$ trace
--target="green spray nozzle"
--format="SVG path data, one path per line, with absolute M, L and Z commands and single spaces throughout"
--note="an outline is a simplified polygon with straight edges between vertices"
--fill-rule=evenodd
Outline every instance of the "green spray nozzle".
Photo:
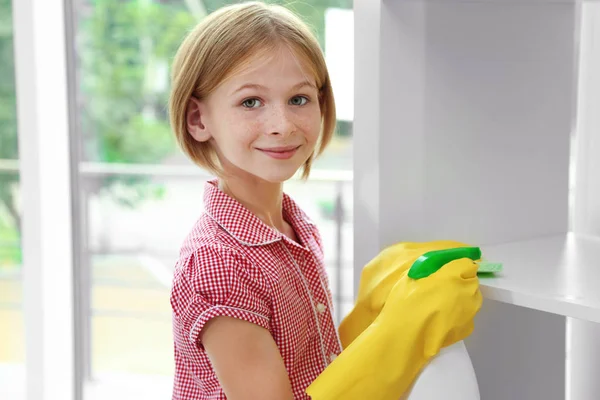
M 456 248 L 432 251 L 426 253 L 419 257 L 413 264 L 408 272 L 408 276 L 413 279 L 419 279 L 427 277 L 437 271 L 446 264 L 457 259 L 468 258 L 474 261 L 481 259 L 481 251 L 479 247 L 459 247 L 461 248 Z

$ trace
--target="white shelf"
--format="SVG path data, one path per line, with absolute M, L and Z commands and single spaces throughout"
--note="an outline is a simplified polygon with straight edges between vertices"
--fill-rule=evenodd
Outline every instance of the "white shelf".
M 569 223 L 570 146 L 576 109 L 587 103 L 575 100 L 579 45 L 589 39 L 580 37 L 583 6 L 574 0 L 456 0 L 430 1 L 354 0 L 356 37 L 354 146 L 355 264 L 364 266 L 377 251 L 400 240 L 427 241 L 433 238 L 448 238 L 481 245 L 485 258 L 505 264 L 503 273 L 494 278 L 482 278 L 482 291 L 487 300 L 466 343 L 477 374 L 481 397 L 486 400 L 525 399 L 564 400 L 567 388 L 576 400 L 598 399 L 600 351 L 600 241 L 568 235 Z M 572 222 L 580 232 L 589 232 L 581 222 L 599 220 L 587 212 L 599 203 L 597 196 L 581 192 L 581 181 L 598 182 L 595 165 L 577 165 L 576 214 L 586 213 Z M 594 142 L 577 152 L 593 155 Z M 581 140 L 582 127 L 594 128 L 578 121 L 577 137 Z M 571 375 L 565 380 L 567 347 Z M 356 268 L 355 283 L 360 282 L 360 268 Z M 574 318 L 567 331 L 566 316 Z
M 526 241 L 489 246 L 482 246 L 483 257 L 491 261 L 502 262 L 504 266 L 503 272 L 492 277 L 481 277 L 481 289 L 485 298 L 538 310 L 594 322 L 600 323 L 600 240 L 571 234 L 555 236 Z

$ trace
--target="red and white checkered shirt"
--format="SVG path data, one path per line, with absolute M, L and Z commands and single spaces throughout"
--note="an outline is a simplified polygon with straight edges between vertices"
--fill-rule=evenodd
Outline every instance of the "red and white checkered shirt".
M 217 316 L 228 316 L 248 321 L 269 330 L 279 349 L 290 379 L 295 399 L 310 399 L 304 391 L 341 351 L 341 346 L 333 318 L 332 298 L 324 266 L 322 244 L 317 228 L 291 198 L 284 194 L 283 203 L 284 217 L 293 227 L 301 244 L 297 243 L 264 223 L 234 199 L 224 193 L 218 188 L 216 180 L 207 182 L 204 195 L 205 211 L 185 241 L 175 271 L 171 297 L 176 365 L 173 400 L 227 399 L 199 340 L 199 335 L 206 322 Z

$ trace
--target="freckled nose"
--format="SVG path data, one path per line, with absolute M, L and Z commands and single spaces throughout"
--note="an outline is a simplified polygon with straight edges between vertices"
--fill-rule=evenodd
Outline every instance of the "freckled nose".
M 274 135 L 287 135 L 291 134 L 295 130 L 295 126 L 291 119 L 289 112 L 286 107 L 282 106 L 277 107 L 273 107 L 271 114 L 269 116 L 269 120 L 267 133 Z

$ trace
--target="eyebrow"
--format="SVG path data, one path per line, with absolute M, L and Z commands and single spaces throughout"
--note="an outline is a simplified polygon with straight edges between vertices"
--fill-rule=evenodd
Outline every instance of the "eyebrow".
M 258 84 L 254 84 L 250 83 L 249 84 L 245 84 L 236 89 L 231 93 L 234 94 L 246 89 L 265 90 L 269 90 L 266 87 Z M 297 90 L 307 86 L 316 89 L 316 86 L 308 81 L 302 81 L 292 87 L 292 90 Z

